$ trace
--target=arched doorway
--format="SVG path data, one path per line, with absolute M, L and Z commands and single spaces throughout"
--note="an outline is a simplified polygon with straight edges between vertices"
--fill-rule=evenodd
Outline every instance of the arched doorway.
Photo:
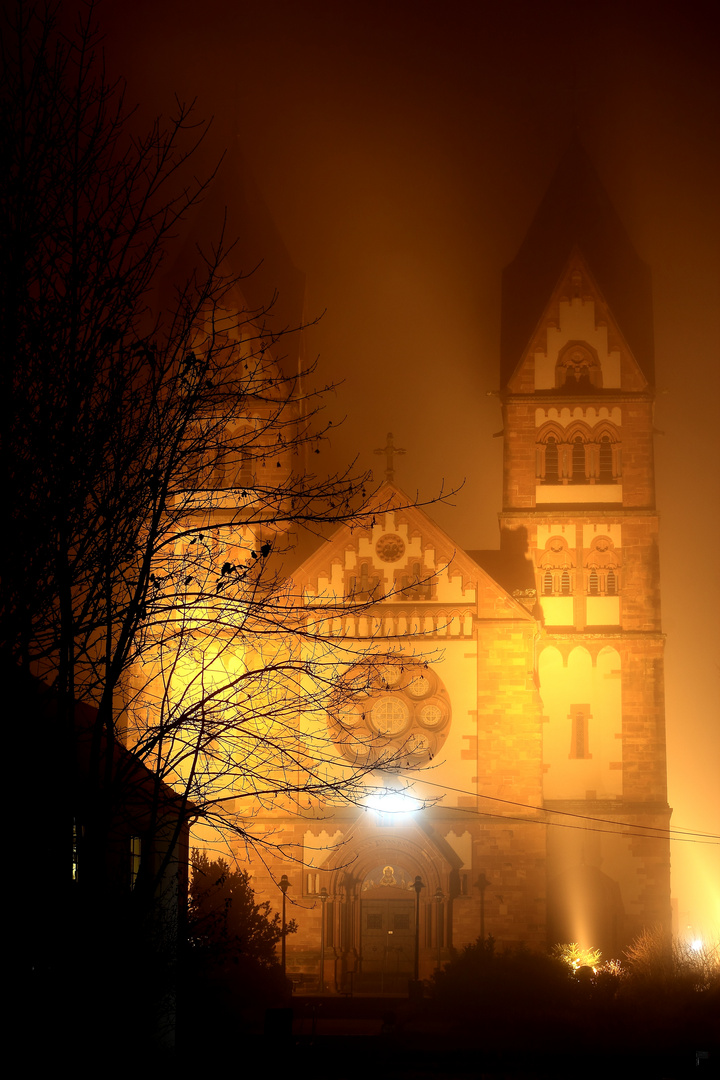
M 398 993 L 407 991 L 408 980 L 414 977 L 416 897 L 413 887 L 414 875 L 404 866 L 385 863 L 371 868 L 360 883 L 360 962 L 358 976 L 359 988 L 367 992 L 386 993 Z
M 418 972 L 420 980 L 429 978 L 437 965 L 440 950 L 452 946 L 452 902 L 459 861 L 452 849 L 434 841 L 410 814 L 402 827 L 379 826 L 375 816 L 363 813 L 346 844 L 334 851 L 324 868 L 328 892 L 326 929 L 326 981 L 341 993 L 407 994 L 409 980 L 414 979 L 416 940 L 418 948 Z M 419 900 L 414 886 L 417 877 L 421 883 Z M 416 939 L 416 910 L 419 914 Z

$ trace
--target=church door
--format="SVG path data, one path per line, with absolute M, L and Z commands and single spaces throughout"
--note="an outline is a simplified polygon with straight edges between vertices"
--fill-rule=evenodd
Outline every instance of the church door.
M 405 992 L 407 988 L 407 981 L 413 977 L 414 967 L 415 903 L 414 899 L 363 899 L 361 910 L 361 987 L 368 992 L 384 993 Z

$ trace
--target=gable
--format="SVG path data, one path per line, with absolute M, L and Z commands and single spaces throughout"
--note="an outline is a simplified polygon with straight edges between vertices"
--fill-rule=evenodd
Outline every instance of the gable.
M 510 393 L 527 393 L 547 391 L 563 394 L 596 394 L 600 397 L 608 391 L 640 392 L 647 388 L 647 382 L 616 321 L 581 251 L 574 248 L 508 383 Z
M 462 633 L 468 633 L 473 618 L 489 619 L 532 620 L 527 611 L 419 508 L 410 504 L 410 500 L 393 484 L 385 483 L 362 510 L 361 523 L 355 526 L 343 526 L 293 573 L 293 581 L 307 603 L 342 607 L 348 611 L 377 612 L 423 611 L 423 630 L 431 629 L 425 619 L 434 620 L 433 611 L 437 613 L 438 626 L 454 618 L 463 621 Z

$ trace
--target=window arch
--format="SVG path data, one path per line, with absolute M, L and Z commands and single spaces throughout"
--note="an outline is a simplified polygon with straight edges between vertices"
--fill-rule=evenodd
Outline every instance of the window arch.
M 540 580 L 539 585 L 541 594 L 547 596 L 571 596 L 575 587 L 573 562 L 566 540 L 563 536 L 556 535 L 549 538 L 546 544 L 546 549 L 540 557 L 538 563 Z
M 554 436 L 550 436 L 545 446 L 545 466 L 544 470 L 545 476 L 546 483 L 557 483 L 559 480 L 559 458 L 558 445 Z
M 541 484 L 612 484 L 618 481 L 621 475 L 621 446 L 616 428 L 605 420 L 594 427 L 576 418 L 565 430 L 554 421 L 545 424 L 538 432 L 536 438 L 536 477 Z
M 536 477 L 541 483 L 552 484 L 562 483 L 565 473 L 565 448 L 566 436 L 559 424 L 552 422 L 544 425 L 539 431 L 536 438 Z
M 357 574 L 349 576 L 346 588 L 346 595 L 348 599 L 355 601 L 366 602 L 372 599 L 380 583 L 380 577 L 373 573 L 373 565 L 367 561 L 363 561 L 357 568 Z
M 601 389 L 603 384 L 601 364 L 596 351 L 586 343 L 578 342 L 569 342 L 559 354 L 555 370 L 555 386 L 569 393 L 586 393 L 597 389 Z
M 432 570 L 427 570 L 419 560 L 414 560 L 400 573 L 396 574 L 395 583 L 395 598 L 402 601 L 410 599 L 421 600 L 432 600 L 434 583 Z
M 605 595 L 612 596 L 619 594 L 620 574 L 620 559 L 611 538 L 605 535 L 600 535 L 593 538 L 589 551 L 585 560 L 586 580 L 586 587 L 588 595 L 601 596 Z

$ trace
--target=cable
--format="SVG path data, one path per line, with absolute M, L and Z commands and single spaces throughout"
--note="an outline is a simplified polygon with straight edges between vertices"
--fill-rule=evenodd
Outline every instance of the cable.
M 692 830 L 678 829 L 664 829 L 655 826 L 619 821 L 528 804 L 486 795 L 435 783 L 423 779 L 421 782 L 442 791 L 450 792 L 547 814 L 580 819 L 585 821 L 616 826 L 612 829 L 593 828 L 582 825 L 574 825 L 563 822 L 503 815 L 504 820 L 558 827 L 570 828 L 629 836 L 638 836 L 637 830 L 651 830 L 638 833 L 646 838 L 715 845 L 720 844 L 720 835 Z M 491 816 L 490 811 L 486 812 L 468 807 L 454 807 L 455 810 L 477 816 Z M 418 779 L 403 775 L 403 779 L 409 782 Z M 619 832 L 618 829 L 628 829 L 632 832 Z

